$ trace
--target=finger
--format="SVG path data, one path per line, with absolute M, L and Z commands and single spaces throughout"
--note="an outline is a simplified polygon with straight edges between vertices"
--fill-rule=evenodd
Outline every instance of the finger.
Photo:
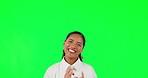
M 70 69 L 68 69 L 67 68 L 66 73 L 70 72 Z
M 82 77 L 80 78 L 84 78 L 84 73 L 82 71 Z
M 69 73 L 71 76 L 73 74 L 73 70 L 71 69 Z
M 66 74 L 71 75 L 73 74 L 73 70 L 72 69 L 68 69 L 66 72 Z
M 66 71 L 68 74 L 71 70 L 71 68 L 69 66 Z
M 70 68 L 70 65 L 66 70 L 67 72 Z
M 68 71 L 66 71 L 64 78 L 71 78 L 72 74 L 72 72 L 70 68 Z

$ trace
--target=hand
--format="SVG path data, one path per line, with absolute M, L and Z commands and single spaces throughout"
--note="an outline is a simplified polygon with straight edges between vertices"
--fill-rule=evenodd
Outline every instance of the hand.
M 68 67 L 64 76 L 64 78 L 71 78 L 72 74 L 73 74 L 73 69 L 72 69 L 69 67 Z

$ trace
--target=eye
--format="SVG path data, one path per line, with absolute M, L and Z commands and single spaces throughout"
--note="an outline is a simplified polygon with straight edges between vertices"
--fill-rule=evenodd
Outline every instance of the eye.
M 71 43 L 74 41 L 69 40 L 71 41 L 67 41 Z
M 81 44 L 77 44 L 77 46 L 81 47 Z

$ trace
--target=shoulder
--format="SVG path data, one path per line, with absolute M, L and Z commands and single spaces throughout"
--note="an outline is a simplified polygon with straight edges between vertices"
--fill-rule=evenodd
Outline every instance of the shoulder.
M 82 65 L 84 68 L 92 70 L 94 68 L 92 66 L 83 62 L 82 61 Z
M 49 67 L 48 68 L 46 72 L 49 71 L 47 72 L 52 71 L 53 73 L 53 70 L 54 72 L 59 65 L 61 63 L 59 62 L 57 63 L 56 63 L 52 65 Z
M 96 72 L 95 72 L 94 68 L 90 65 L 83 62 L 82 63 L 84 75 L 87 77 L 85 78 L 97 78 Z
M 46 71 L 45 76 L 44 74 L 44 78 L 54 78 L 57 71 L 58 65 L 59 67 L 60 62 L 59 62 L 57 63 L 56 63 L 49 67 L 48 68 Z
M 52 69 L 57 67 L 60 63 L 59 61 L 58 63 L 56 63 L 50 66 L 48 69 Z

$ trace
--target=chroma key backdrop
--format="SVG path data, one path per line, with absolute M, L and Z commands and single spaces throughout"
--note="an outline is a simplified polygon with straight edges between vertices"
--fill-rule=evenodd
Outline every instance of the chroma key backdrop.
M 148 0 L 1 0 L 0 3 L 0 78 L 43 78 L 44 74 L 48 67 L 55 63 L 60 62 L 62 58 L 63 43 L 68 33 L 72 31 L 80 31 L 85 35 L 86 39 L 86 45 L 82 53 L 83 59 L 84 62 L 90 64 L 95 70 L 99 78 L 148 78 Z

